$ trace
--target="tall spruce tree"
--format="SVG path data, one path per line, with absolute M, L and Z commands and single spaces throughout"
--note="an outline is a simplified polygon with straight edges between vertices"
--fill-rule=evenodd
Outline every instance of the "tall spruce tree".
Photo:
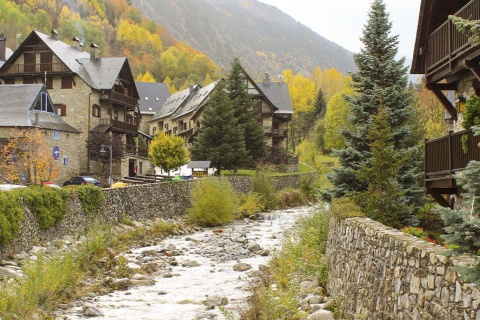
M 228 77 L 226 81 L 226 86 L 229 97 L 234 109 L 234 115 L 237 120 L 237 123 L 243 132 L 245 143 L 245 147 L 247 151 L 246 163 L 251 166 L 256 162 L 266 157 L 266 138 L 262 126 L 256 121 L 259 116 L 258 111 L 254 107 L 254 103 L 252 99 L 252 95 L 248 93 L 248 85 L 246 75 L 238 57 L 235 57 L 231 62 L 231 69 Z
M 217 169 L 217 174 L 220 175 L 221 170 L 236 170 L 243 165 L 247 156 L 243 131 L 237 124 L 237 120 L 234 115 L 235 111 L 226 92 L 224 82 L 220 80 L 215 89 L 216 91 L 212 95 L 201 122 L 201 129 L 193 144 L 191 151 L 192 160 L 207 160 L 211 161 L 212 166 Z
M 394 150 L 408 150 L 411 158 L 400 167 L 395 179 L 403 190 L 407 199 L 407 205 L 414 210 L 421 204 L 423 190 L 420 186 L 421 155 L 414 125 L 412 102 L 412 96 L 407 87 L 407 69 L 404 65 L 404 57 L 396 62 L 395 57 L 398 50 L 398 36 L 390 36 L 391 23 L 382 0 L 375 0 L 372 4 L 367 23 L 364 28 L 361 40 L 365 46 L 354 58 L 358 71 L 352 75 L 354 94 L 346 98 L 351 107 L 350 126 L 341 131 L 346 140 L 346 148 L 336 151 L 341 165 L 328 177 L 334 186 L 323 194 L 325 198 L 349 196 L 369 189 L 368 181 L 359 179 L 358 173 L 368 166 L 371 153 L 372 137 L 369 132 L 372 121 L 372 116 L 377 113 L 380 105 L 385 107 L 391 129 Z

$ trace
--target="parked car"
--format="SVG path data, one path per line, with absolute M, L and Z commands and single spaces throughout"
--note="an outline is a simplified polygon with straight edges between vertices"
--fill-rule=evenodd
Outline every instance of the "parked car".
M 55 188 L 60 188 L 60 186 L 50 181 L 42 181 L 42 183 L 43 185 Z
M 73 185 L 77 185 L 92 184 L 96 186 L 101 187 L 101 185 L 100 181 L 92 177 L 86 176 L 75 176 L 68 180 L 63 183 L 63 186 Z

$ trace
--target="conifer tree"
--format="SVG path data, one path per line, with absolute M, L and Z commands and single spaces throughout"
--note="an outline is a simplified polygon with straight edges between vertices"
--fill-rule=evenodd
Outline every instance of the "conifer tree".
M 251 165 L 255 162 L 266 157 L 266 138 L 262 126 L 256 121 L 259 115 L 258 114 L 254 107 L 252 97 L 248 92 L 248 85 L 244 70 L 238 57 L 235 57 L 231 63 L 231 69 L 228 77 L 226 81 L 226 86 L 229 97 L 235 111 L 234 114 L 238 124 L 243 132 L 245 143 L 245 147 L 247 151 L 247 164 Z
M 346 148 L 336 151 L 340 161 L 340 166 L 328 177 L 334 186 L 323 194 L 325 198 L 349 196 L 359 192 L 363 192 L 369 188 L 369 182 L 359 179 L 358 172 L 362 171 L 369 164 L 368 160 L 372 157 L 372 137 L 369 131 L 373 116 L 377 113 L 380 105 L 384 106 L 388 116 L 388 123 L 391 128 L 394 150 L 408 149 L 410 153 L 409 161 L 405 162 L 399 169 L 395 178 L 405 193 L 408 207 L 415 209 L 421 204 L 423 190 L 420 186 L 421 154 L 414 128 L 413 110 L 411 106 L 412 96 L 407 87 L 407 69 L 404 65 L 404 57 L 396 62 L 395 57 L 398 50 L 398 36 L 390 36 L 391 23 L 382 0 L 375 0 L 372 4 L 367 23 L 364 28 L 361 40 L 364 44 L 364 48 L 353 57 L 359 72 L 352 74 L 352 83 L 355 93 L 346 98 L 351 107 L 350 124 L 342 132 L 346 140 Z
M 201 129 L 198 134 L 191 149 L 191 154 L 192 160 L 203 161 L 211 161 L 212 166 L 217 169 L 217 174 L 220 175 L 221 170 L 236 170 L 243 164 L 247 156 L 247 152 L 245 148 L 245 141 L 242 129 L 237 124 L 237 120 L 234 116 L 235 111 L 226 91 L 224 82 L 220 80 L 215 89 L 216 91 L 212 95 L 201 122 Z

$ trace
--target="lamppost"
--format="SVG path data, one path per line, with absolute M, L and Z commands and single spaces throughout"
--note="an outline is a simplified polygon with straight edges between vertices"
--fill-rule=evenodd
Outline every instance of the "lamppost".
M 110 164 L 109 179 L 109 183 L 110 187 L 113 183 L 112 174 L 112 146 L 102 144 L 101 147 L 100 154 L 103 158 L 105 156 L 106 152 L 105 147 L 109 149 L 110 153 Z

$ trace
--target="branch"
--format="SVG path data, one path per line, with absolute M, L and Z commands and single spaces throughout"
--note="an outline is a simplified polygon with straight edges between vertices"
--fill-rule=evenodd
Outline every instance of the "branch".
M 456 27 L 458 31 L 466 34 L 470 43 L 475 46 L 480 45 L 480 20 L 471 20 L 451 15 L 448 16 L 448 17 Z

